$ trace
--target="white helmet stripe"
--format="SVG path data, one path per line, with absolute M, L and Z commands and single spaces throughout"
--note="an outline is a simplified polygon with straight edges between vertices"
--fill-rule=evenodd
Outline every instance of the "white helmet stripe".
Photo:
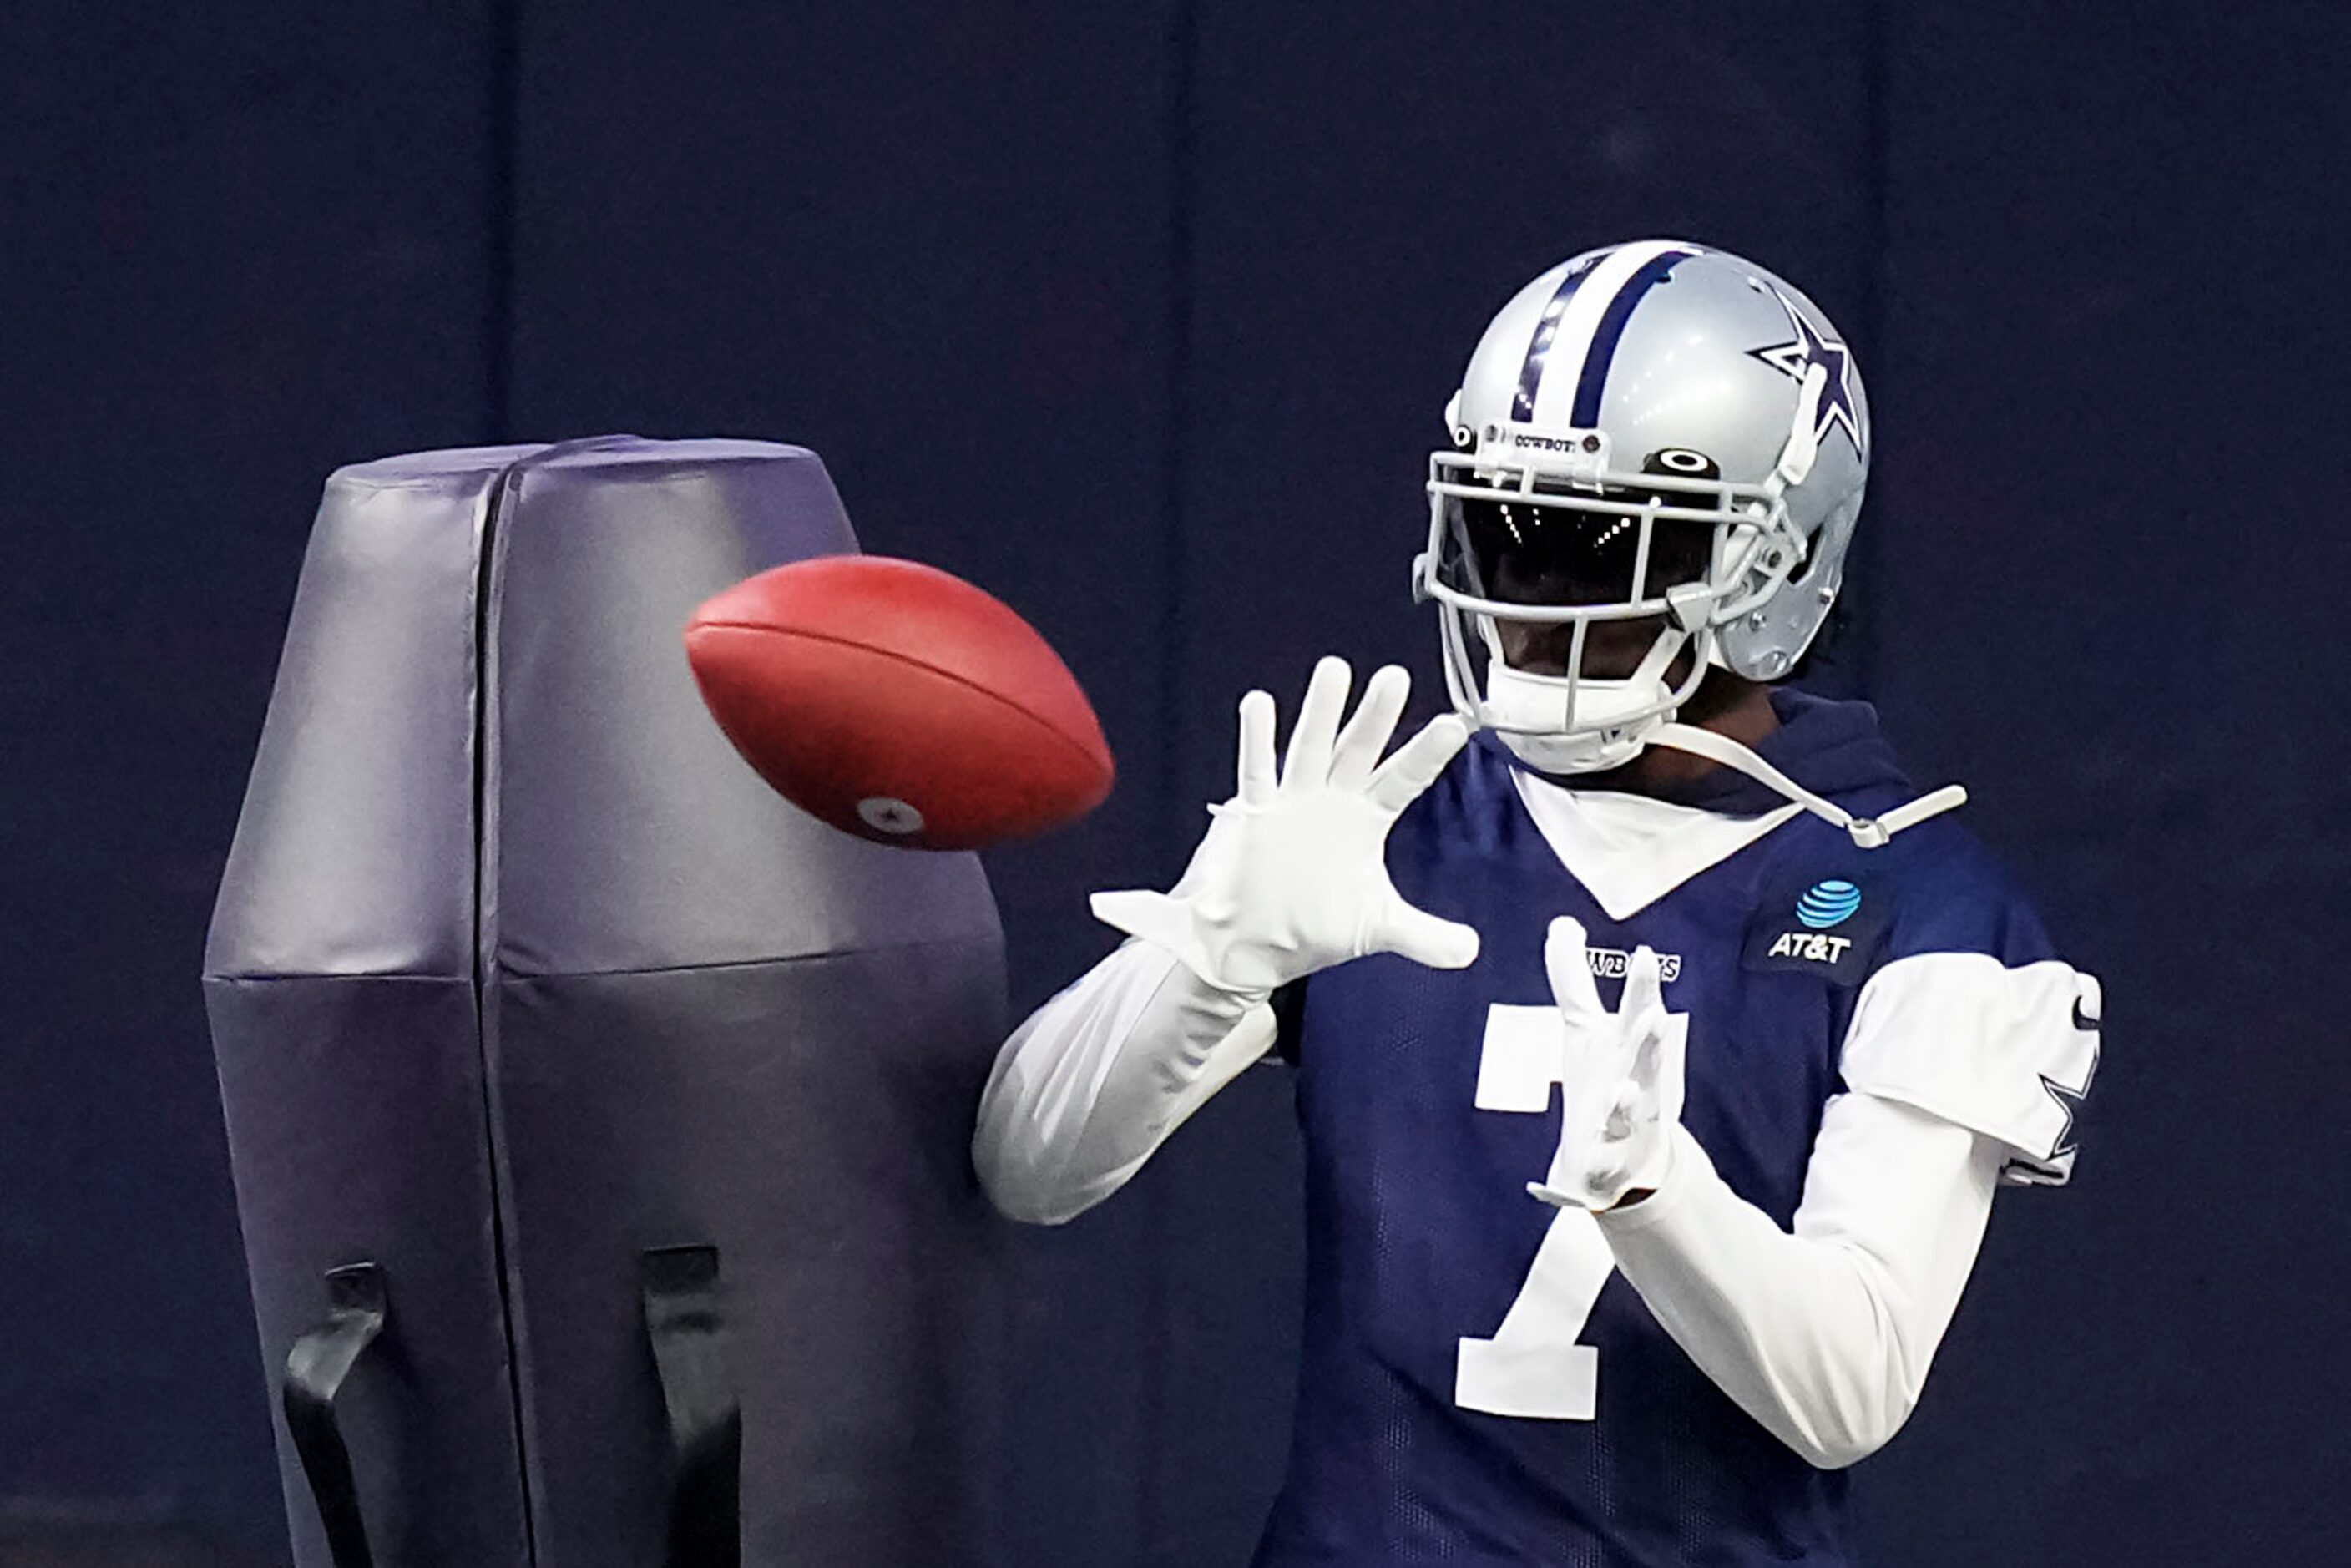
M 1677 241 L 1646 241 L 1625 244 L 1610 251 L 1573 293 L 1551 339 L 1533 403 L 1532 423 L 1548 427 L 1567 425 L 1593 341 L 1616 298 L 1651 262 L 1668 256 L 1694 254 L 1698 247 Z

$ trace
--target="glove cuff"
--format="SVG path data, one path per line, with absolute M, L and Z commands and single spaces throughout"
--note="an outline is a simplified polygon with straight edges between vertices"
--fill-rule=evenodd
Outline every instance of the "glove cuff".
M 1104 924 L 1171 954 L 1204 984 L 1251 1006 L 1270 999 L 1273 985 L 1253 984 L 1225 973 L 1212 938 L 1214 928 L 1187 900 L 1150 890 L 1122 890 L 1093 893 L 1088 901 L 1092 914 Z

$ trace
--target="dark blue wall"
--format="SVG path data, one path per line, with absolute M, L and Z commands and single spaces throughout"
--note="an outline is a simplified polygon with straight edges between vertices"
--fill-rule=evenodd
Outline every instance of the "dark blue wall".
M 329 467 L 366 454 L 475 439 L 503 417 L 487 398 L 489 37 L 483 7 L 147 6 L 13 0 L 0 7 L 0 1563 L 120 1564 L 271 1562 L 284 1550 L 275 1470 L 206 1031 L 193 977 L 282 635 L 308 518 Z
M 2344 1338 L 2346 1031 L 2320 1004 L 2351 928 L 2351 731 L 2327 703 L 2344 666 L 2331 609 L 2351 566 L 2327 494 L 2345 418 L 2341 78 L 2351 19 L 2320 4 L 2145 5 L 2067 22 L 2024 4 L 1265 5 L 532 4 L 179 11 L 20 0 L 0 12 L 0 1561 L 78 1541 L 104 1561 L 269 1563 L 282 1552 L 262 1392 L 194 970 L 319 481 L 337 463 L 407 447 L 611 431 L 782 436 L 825 454 L 869 549 L 935 560 L 1002 593 L 1055 640 L 1095 695 L 1124 772 L 1117 797 L 1080 828 L 990 856 L 1025 1006 L 1107 948 L 1084 892 L 1170 878 L 1228 779 L 1230 705 L 1249 684 L 1292 695 L 1319 652 L 1409 663 L 1434 691 L 1433 629 L 1404 591 L 1438 410 L 1486 315 L 1529 275 L 1590 243 L 1667 232 L 1743 250 L 1806 285 L 1863 351 L 1881 442 L 1841 684 L 1877 696 L 1923 779 L 1956 778 L 2082 961 L 2108 977 L 2112 1048 L 2076 1187 L 2006 1198 L 1921 1412 L 1861 1489 L 1883 1562 L 2333 1562 L 2351 1535 L 2332 1430 L 2351 1393 Z M 1296 1149 L 1278 1071 L 1222 1096 L 1117 1203 L 1023 1244 L 1022 1440 L 1006 1457 L 1016 1562 L 1193 1568 L 1239 1561 L 1280 1471 L 1297 1273 Z

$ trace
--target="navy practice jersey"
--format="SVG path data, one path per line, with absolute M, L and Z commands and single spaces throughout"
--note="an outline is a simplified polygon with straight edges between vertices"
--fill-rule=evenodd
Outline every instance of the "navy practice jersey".
M 1661 955 L 1665 1003 L 1687 1026 L 1686 1124 L 1731 1188 L 1786 1228 L 1795 1211 L 1824 1103 L 1842 1091 L 1840 1050 L 1861 983 L 1894 958 L 1928 952 L 1985 954 L 2013 967 L 2052 956 L 2040 923 L 1961 827 L 1939 817 L 1865 852 L 1833 824 L 1802 814 L 1621 922 L 1611 919 L 1562 865 L 1522 806 L 1507 752 L 1482 735 L 1395 824 L 1386 855 L 1397 890 L 1419 908 L 1476 927 L 1483 946 L 1472 967 L 1447 973 L 1384 955 L 1322 972 L 1280 998 L 1308 1150 L 1308 1286 L 1299 1403 L 1290 1470 L 1256 1559 L 1260 1567 L 1848 1563 L 1844 1474 L 1815 1469 L 1740 1410 L 1673 1343 L 1621 1276 L 1591 1215 L 1545 1207 L 1524 1189 L 1546 1173 L 1558 1139 L 1558 1025 L 1541 956 L 1549 921 L 1572 915 L 1587 927 L 1604 1002 L 1617 1005 L 1626 953 L 1644 943 Z M 1759 750 L 1799 780 L 1865 816 L 1912 798 L 1865 706 L 1775 694 L 1784 727 Z M 1709 804 L 1745 814 L 1782 803 L 1724 774 Z

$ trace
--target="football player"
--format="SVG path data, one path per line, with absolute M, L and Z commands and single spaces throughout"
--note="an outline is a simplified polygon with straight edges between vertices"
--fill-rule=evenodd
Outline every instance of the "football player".
M 1382 760 L 1407 695 L 1402 670 L 1379 670 L 1343 725 L 1351 673 L 1336 659 L 1316 667 L 1278 767 L 1272 699 L 1254 691 L 1240 704 L 1238 782 L 1173 891 L 1097 894 L 1093 909 L 1129 940 L 1018 1028 L 997 1061 L 974 1142 L 977 1168 L 1004 1213 L 1053 1224 L 1111 1195 L 1218 1087 L 1270 1054 L 1292 1065 L 1308 1157 L 1306 1312 L 1291 1459 L 1257 1556 L 1260 1566 L 1852 1563 L 1844 1469 L 1885 1444 L 1909 1416 L 1974 1260 L 1998 1184 L 2064 1182 L 2097 1053 L 2098 984 L 2058 957 L 2032 909 L 1952 816 L 1959 790 L 1916 791 L 1866 706 L 1784 687 L 1838 594 L 1866 475 L 1871 426 L 1860 376 L 1838 331 L 1803 294 L 1753 263 L 1697 245 L 1645 241 L 1580 255 L 1531 282 L 1491 321 L 1447 412 L 1451 447 L 1432 455 L 1416 591 L 1437 606 L 1452 707 Z

